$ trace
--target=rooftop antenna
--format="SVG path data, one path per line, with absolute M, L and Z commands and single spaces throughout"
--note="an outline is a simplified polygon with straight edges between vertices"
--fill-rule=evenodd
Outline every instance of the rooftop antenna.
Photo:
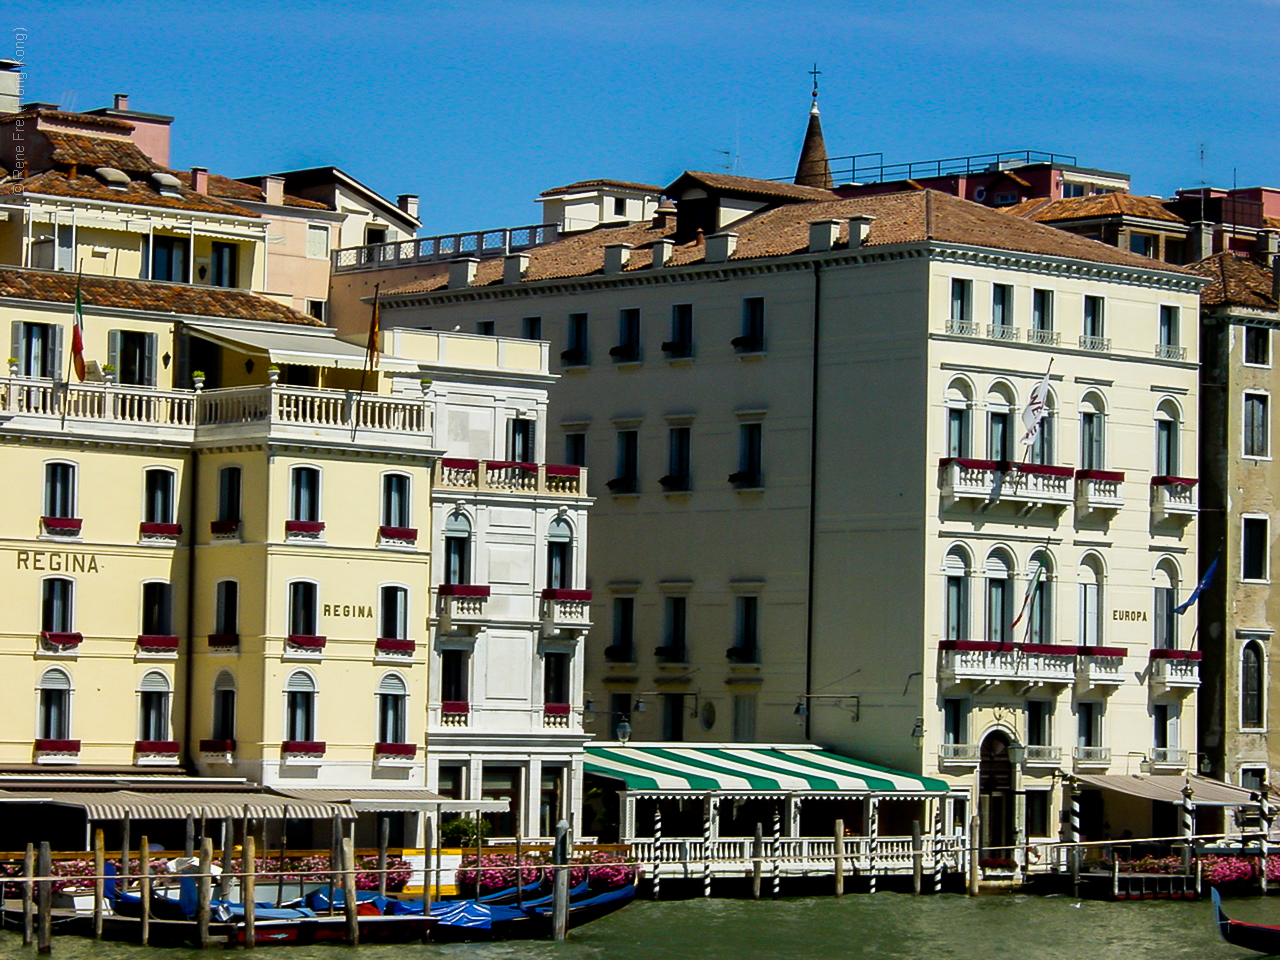
M 1205 197 L 1207 190 L 1207 181 L 1205 177 L 1205 144 L 1202 142 L 1199 149 L 1201 174 L 1200 183 L 1200 215 L 1199 219 L 1202 224 L 1205 220 Z
M 725 157 L 725 161 L 718 165 L 727 173 L 733 173 L 736 164 L 733 150 L 726 149 L 717 149 L 713 151 Z

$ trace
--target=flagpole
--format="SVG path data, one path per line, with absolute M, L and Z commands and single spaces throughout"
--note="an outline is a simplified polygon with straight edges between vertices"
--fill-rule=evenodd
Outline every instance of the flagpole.
M 372 367 L 376 341 L 380 333 L 379 308 L 380 282 L 375 287 L 369 331 L 366 347 L 366 355 L 355 403 L 352 410 L 352 425 L 351 440 L 355 440 L 358 427 L 358 415 L 359 405 L 363 395 L 365 382 L 367 376 Z
M 70 379 L 74 368 L 75 358 L 75 345 L 76 329 L 80 320 L 81 300 L 81 281 L 83 265 L 83 259 L 78 263 L 76 291 L 73 301 L 73 321 L 71 349 L 68 350 L 68 367 L 62 390 L 61 417 L 60 427 L 65 429 L 70 386 Z

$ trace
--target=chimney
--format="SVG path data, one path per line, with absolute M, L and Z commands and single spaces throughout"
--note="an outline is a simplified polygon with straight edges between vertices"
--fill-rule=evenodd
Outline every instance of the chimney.
M 1255 259 L 1265 266 L 1271 263 L 1274 257 L 1280 250 L 1280 233 L 1271 229 L 1264 229 L 1259 231 L 1255 249 Z
M 676 227 L 677 208 L 670 198 L 663 198 L 656 209 L 652 223 L 653 227 L 663 229 Z
M 1211 256 L 1213 252 L 1214 224 L 1206 221 L 1193 222 L 1190 237 L 1190 254 L 1193 263 Z
M 526 253 L 516 253 L 505 256 L 503 264 L 503 283 L 509 285 L 519 283 L 527 272 L 530 256 Z
M 404 194 L 397 197 L 397 205 L 399 209 L 415 219 L 418 217 L 419 203 L 419 195 Z
M 1272 298 L 1280 309 L 1280 256 L 1274 256 L 1271 261 L 1272 279 Z
M 706 249 L 704 260 L 708 263 L 719 263 L 727 261 L 737 249 L 738 233 L 731 231 L 726 231 L 713 234 L 706 238 Z
M 208 173 L 207 168 L 196 166 L 191 168 L 191 189 L 200 194 L 208 195 Z
M 469 257 L 449 261 L 449 276 L 448 289 L 463 289 L 471 286 L 475 278 L 479 262 L 479 258 Z
M 871 225 L 877 217 L 871 215 L 862 214 L 849 217 L 849 235 L 848 244 L 849 248 L 861 247 L 865 244 L 870 232 Z
M 604 245 L 603 252 L 603 268 L 605 274 L 615 274 L 621 272 L 628 263 L 631 247 L 628 243 L 612 243 Z
M 0 60 L 0 115 L 16 113 L 20 111 L 20 106 L 22 82 L 21 63 L 13 60 Z
M 284 178 L 277 176 L 266 176 L 263 185 L 265 203 L 277 206 L 282 206 L 284 202 Z
M 129 111 L 129 95 L 118 93 L 114 95 L 114 109 L 118 111 Z
M 674 242 L 669 239 L 662 239 L 654 243 L 652 249 L 652 268 L 659 268 L 665 267 L 669 261 L 674 249 Z
M 840 219 L 826 219 L 810 222 L 808 252 L 823 252 L 830 251 L 838 239 L 841 223 Z

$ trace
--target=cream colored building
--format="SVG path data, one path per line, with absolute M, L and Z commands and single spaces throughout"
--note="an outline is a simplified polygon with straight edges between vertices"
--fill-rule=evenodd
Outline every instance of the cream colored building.
M 951 823 L 981 811 L 988 847 L 1059 835 L 1062 776 L 1084 777 L 1084 834 L 1150 834 L 1172 826 L 1172 807 L 1135 800 L 1122 792 L 1125 775 L 1195 773 L 1198 660 L 1186 619 L 1166 615 L 1198 578 L 1196 489 L 1198 279 L 1181 270 L 930 191 L 842 200 L 823 190 L 691 172 L 667 188 L 680 215 L 658 209 L 652 222 L 577 235 L 501 260 L 455 261 L 448 276 L 425 277 L 384 296 L 385 323 L 519 335 L 535 319 L 561 361 L 549 408 L 569 460 L 591 467 L 593 620 L 600 624 L 587 656 L 588 729 L 607 739 L 625 719 L 636 740 L 809 742 L 952 783 Z M 1020 413 L 1049 369 L 1049 413 L 1039 448 L 1023 451 Z M 1028 615 L 1012 627 L 1040 559 L 1047 568 Z

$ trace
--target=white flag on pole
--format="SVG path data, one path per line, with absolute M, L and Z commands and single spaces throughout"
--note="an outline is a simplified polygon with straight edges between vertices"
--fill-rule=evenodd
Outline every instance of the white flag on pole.
M 1032 390 L 1021 416 L 1026 431 L 1021 439 L 1022 445 L 1029 446 L 1034 443 L 1041 427 L 1042 422 L 1048 413 L 1048 396 L 1050 377 L 1048 369 L 1043 378 Z

